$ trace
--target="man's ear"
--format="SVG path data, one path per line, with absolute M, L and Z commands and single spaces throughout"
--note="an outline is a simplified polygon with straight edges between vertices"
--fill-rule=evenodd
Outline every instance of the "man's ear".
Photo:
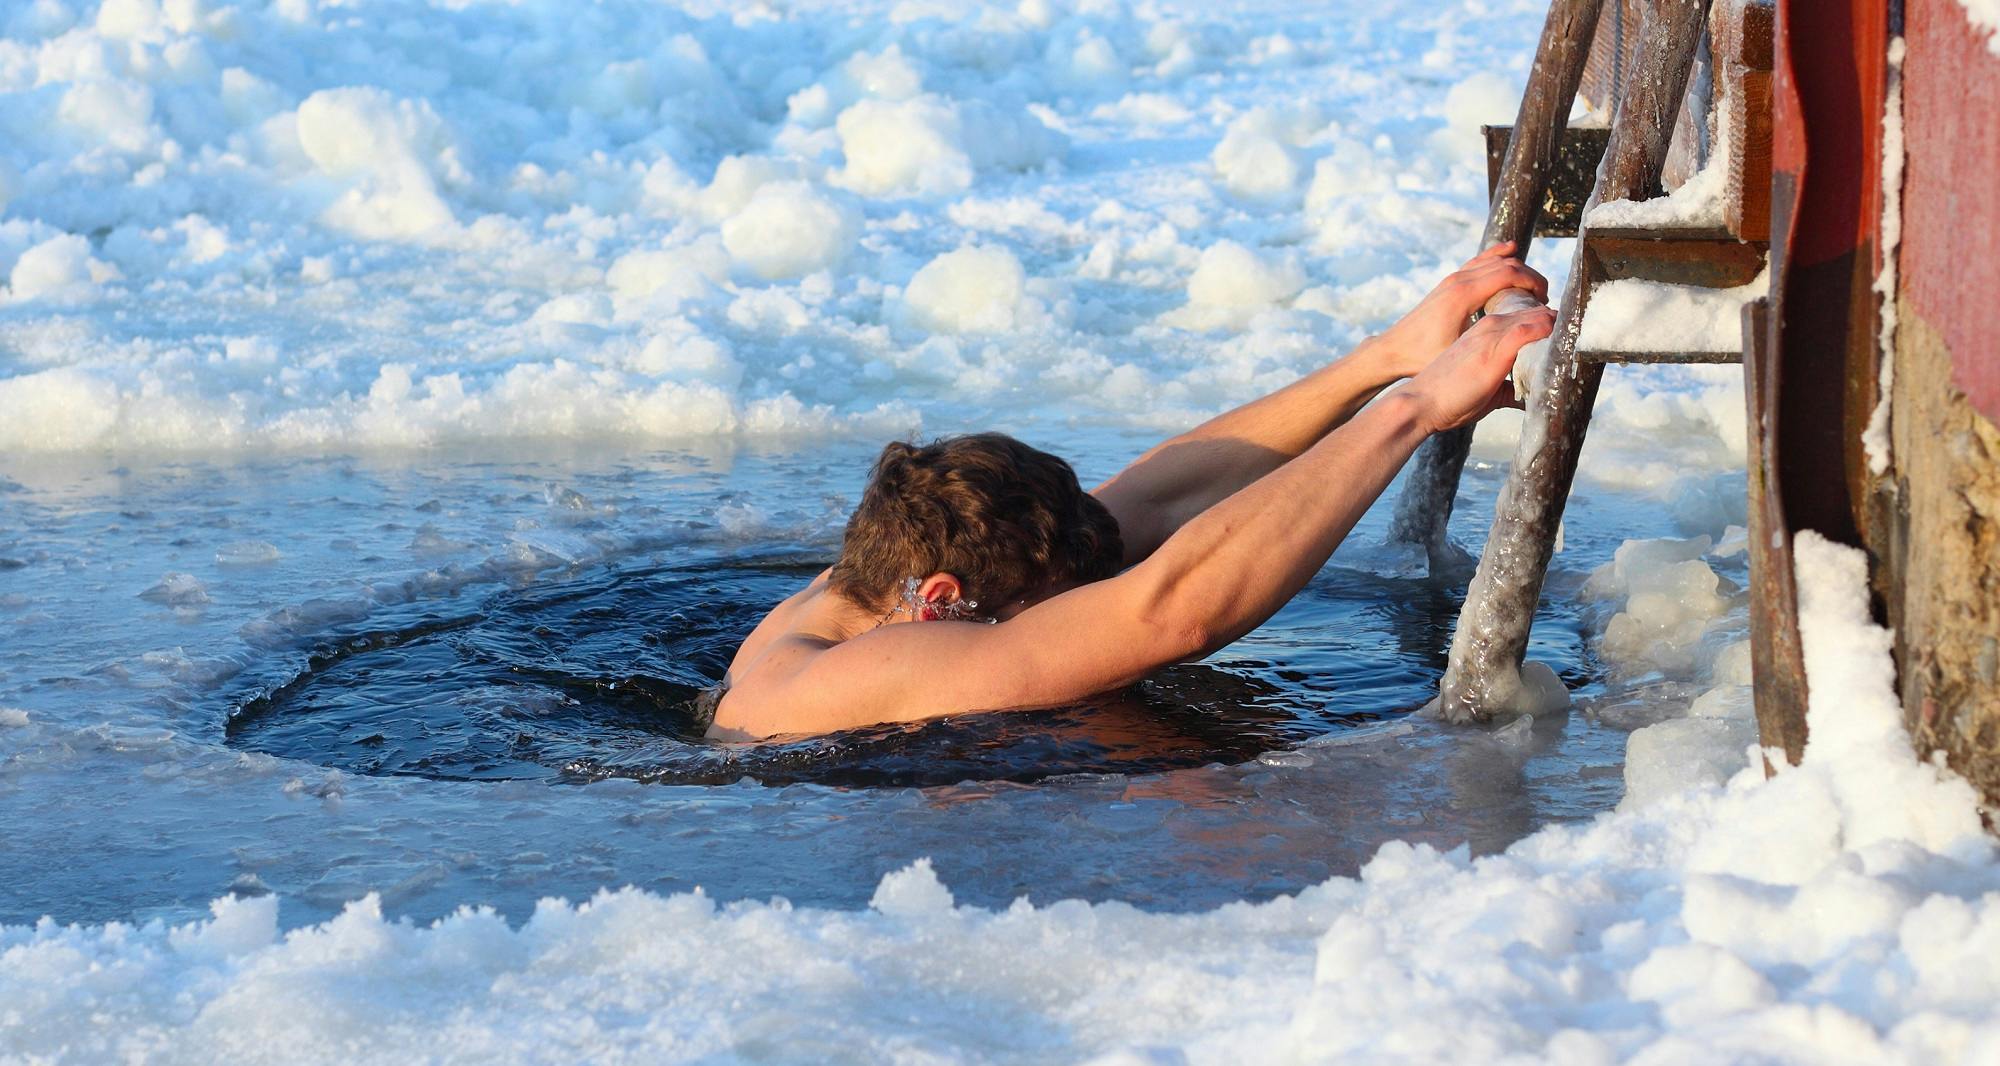
M 958 578 L 948 572 L 937 572 L 924 580 L 919 584 L 918 595 L 922 602 L 939 606 L 959 602 L 963 597 L 963 590 Z

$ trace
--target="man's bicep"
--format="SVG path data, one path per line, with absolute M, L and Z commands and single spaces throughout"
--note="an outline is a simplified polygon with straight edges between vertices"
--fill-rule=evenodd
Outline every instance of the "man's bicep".
M 1032 607 L 1007 622 L 988 627 L 972 627 L 963 649 L 962 674 L 982 678 L 990 687 L 983 695 L 990 709 L 1052 705 L 1076 700 L 1133 682 L 1182 656 L 1176 641 L 1150 624 L 1134 592 L 1144 575 L 1131 573 L 1076 588 Z
M 1163 539 L 1161 510 L 1157 504 L 1147 498 L 1141 485 L 1135 484 L 1129 469 L 1091 490 L 1090 495 L 1103 505 L 1117 523 L 1124 552 L 1120 566 L 1129 567 L 1142 561 L 1152 553 Z

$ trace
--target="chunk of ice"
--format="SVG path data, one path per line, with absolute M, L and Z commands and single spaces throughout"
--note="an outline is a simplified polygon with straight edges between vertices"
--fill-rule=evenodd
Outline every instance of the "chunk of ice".
M 154 585 L 140 593 L 140 598 L 169 606 L 180 607 L 194 606 L 209 603 L 210 599 L 203 584 L 193 575 L 182 572 L 168 572 Z

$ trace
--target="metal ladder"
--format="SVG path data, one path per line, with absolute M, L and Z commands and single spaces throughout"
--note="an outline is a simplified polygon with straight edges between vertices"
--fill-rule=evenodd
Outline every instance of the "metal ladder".
M 1532 622 L 1604 367 L 1609 362 L 1740 362 L 1740 352 L 1608 352 L 1579 350 L 1578 341 L 1592 290 L 1606 281 L 1628 278 L 1725 289 L 1749 282 L 1764 265 L 1764 248 L 1723 228 L 1583 229 L 1561 300 L 1548 359 L 1526 396 L 1526 419 L 1513 464 L 1496 504 L 1495 518 L 1463 606 L 1440 696 L 1440 713 L 1452 721 L 1483 719 L 1524 709 L 1520 671 Z M 1711 0 L 1653 0 L 1645 11 L 1635 56 L 1624 71 L 1621 93 L 1584 215 L 1600 203 L 1658 196 L 1663 167 L 1707 20 Z M 1525 254 L 1563 144 L 1569 114 L 1593 42 L 1602 0 L 1554 0 L 1497 182 L 1482 245 L 1511 240 Z M 1424 545 L 1434 576 L 1463 571 L 1466 558 L 1444 534 L 1472 433 L 1468 427 L 1435 436 L 1420 449 L 1391 522 L 1391 539 Z M 1487 312 L 1504 311 L 1528 299 L 1516 290 L 1489 301 Z M 1746 5 L 1740 0 L 1722 0 L 1734 12 Z

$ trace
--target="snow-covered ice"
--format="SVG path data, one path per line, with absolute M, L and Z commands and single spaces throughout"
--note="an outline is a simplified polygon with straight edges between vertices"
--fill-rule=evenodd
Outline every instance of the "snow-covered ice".
M 1388 323 L 1475 248 L 1485 202 L 1477 123 L 1510 116 L 1545 8 L 1538 0 L 1149 2 L 499 3 L 32 0 L 0 10 L 0 825 L 0 1059 L 1191 1061 L 1986 1061 L 2000 1051 L 2000 869 L 1967 786 L 1911 755 L 1854 554 L 1809 540 L 1798 547 L 1814 738 L 1804 765 L 1765 781 L 1747 716 L 1740 369 L 1618 366 L 1607 373 L 1548 595 L 1570 627 L 1538 630 L 1532 656 L 1591 666 L 1571 709 L 1485 733 L 1399 717 L 1225 768 L 911 789 L 451 781 L 350 773 L 223 744 L 224 693 L 279 679 L 322 641 L 654 560 L 729 563 L 747 551 L 824 557 L 872 450 L 889 435 L 999 426 L 1061 450 L 1096 477 L 1162 433 L 1283 384 Z M 1441 593 L 1396 579 L 1373 518 L 1289 615 L 1236 653 L 1272 665 L 1341 646 L 1316 620 L 1334 588 L 1380 596 L 1397 644 L 1351 649 L 1393 670 L 1440 655 Z M 1477 437 L 1455 533 L 1476 538 L 1519 424 L 1493 418 Z

